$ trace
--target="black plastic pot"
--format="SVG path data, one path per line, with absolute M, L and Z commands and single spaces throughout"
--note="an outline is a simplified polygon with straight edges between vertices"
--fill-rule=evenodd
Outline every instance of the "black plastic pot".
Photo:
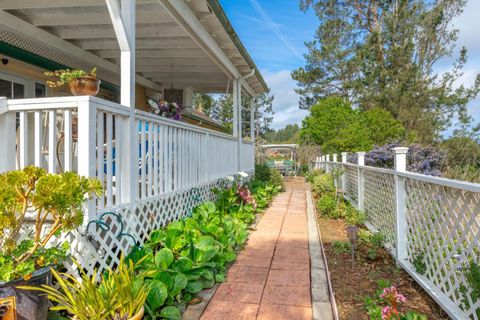
M 16 303 L 16 310 L 17 320 L 47 320 L 48 312 L 50 305 L 49 301 L 45 294 L 37 291 L 20 290 L 16 286 L 39 286 L 42 284 L 51 284 L 51 276 L 50 267 L 40 269 L 34 272 L 29 280 L 20 279 L 4 283 L 0 283 L 0 298 L 15 297 Z

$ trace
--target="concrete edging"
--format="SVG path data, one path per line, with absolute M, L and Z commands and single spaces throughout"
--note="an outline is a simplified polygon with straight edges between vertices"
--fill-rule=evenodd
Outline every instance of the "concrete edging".
M 338 320 L 338 313 L 330 280 L 327 262 L 324 252 L 315 212 L 315 208 L 312 197 L 311 192 L 306 189 L 307 205 L 308 229 L 310 258 L 311 260 L 311 287 L 313 320 Z

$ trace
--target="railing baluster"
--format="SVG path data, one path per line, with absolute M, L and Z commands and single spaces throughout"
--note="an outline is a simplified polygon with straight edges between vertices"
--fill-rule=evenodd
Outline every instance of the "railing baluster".
M 72 171 L 73 155 L 72 145 L 73 145 L 72 122 L 72 114 L 71 110 L 65 110 L 64 113 L 64 166 L 64 170 L 65 172 L 70 171 Z
M 104 176 L 105 167 L 104 138 L 104 112 L 99 111 L 96 115 L 97 144 L 97 178 L 100 182 L 104 191 L 106 190 L 106 186 Z M 98 199 L 98 206 L 101 210 L 105 204 L 104 198 L 105 194 Z
M 113 150 L 112 146 L 113 140 L 113 121 L 111 113 L 106 113 L 106 147 L 107 145 L 106 152 L 107 152 L 106 157 L 106 185 L 107 207 L 113 207 L 113 178 L 112 174 L 113 168 Z
M 34 117 L 34 145 L 35 143 L 34 150 L 34 163 L 36 167 L 43 167 L 43 143 L 42 139 L 43 135 L 43 130 L 42 111 L 36 111 Z
M 152 163 L 153 163 L 152 167 L 153 175 L 152 191 L 152 195 L 157 195 L 158 193 L 158 166 L 159 162 L 158 147 L 158 125 L 154 123 L 153 128 L 153 142 L 152 149 L 153 159 Z
M 143 121 L 140 124 L 141 144 L 140 143 L 141 153 L 140 161 L 141 165 L 141 198 L 145 198 L 146 196 L 146 165 L 147 167 L 146 160 L 147 155 L 146 152 L 146 127 L 148 123 L 149 122 Z
M 20 126 L 19 130 L 20 135 L 19 148 L 20 155 L 19 160 L 19 166 L 21 170 L 27 166 L 28 166 L 28 151 L 29 147 L 28 142 L 28 114 L 26 111 L 22 111 L 21 113 L 20 111 Z
M 154 122 L 149 122 L 148 131 L 148 141 L 147 145 L 148 155 L 148 165 L 147 169 L 148 175 L 148 191 L 147 196 L 152 196 L 153 194 L 153 189 L 154 185 L 153 180 L 153 159 L 154 155 L 153 150 L 154 145 L 153 138 L 153 133 L 155 126 Z
M 57 145 L 56 126 L 56 122 L 57 124 L 56 118 L 57 114 L 55 110 L 50 110 L 49 113 L 48 139 L 49 143 L 48 156 L 48 172 L 51 173 L 55 173 L 56 171 L 56 149 Z
M 121 154 L 121 148 L 126 146 L 122 140 L 124 136 L 120 133 L 123 129 L 122 127 L 123 123 L 119 115 L 115 115 L 114 120 L 115 125 L 114 136 L 114 142 L 115 140 L 114 149 L 114 166 L 115 188 L 115 205 L 120 205 L 122 202 L 122 181 L 121 174 L 122 170 L 126 170 L 123 166 Z

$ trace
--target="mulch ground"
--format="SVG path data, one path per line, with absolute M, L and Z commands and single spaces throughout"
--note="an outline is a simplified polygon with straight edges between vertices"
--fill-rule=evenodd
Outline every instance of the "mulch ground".
M 364 307 L 364 301 L 366 297 L 375 296 L 379 280 L 387 280 L 398 287 L 400 292 L 406 296 L 407 302 L 399 309 L 415 311 L 427 315 L 428 319 L 441 320 L 449 318 L 421 287 L 404 271 L 397 268 L 391 256 L 385 251 L 380 253 L 380 258 L 375 261 L 371 261 L 360 255 L 356 255 L 356 266 L 352 269 L 351 254 L 337 254 L 332 251 L 332 241 L 348 241 L 345 229 L 345 223 L 341 220 L 334 220 L 329 218 L 319 217 L 318 219 L 323 243 L 331 276 L 331 280 L 337 304 L 340 320 L 368 320 L 369 318 Z

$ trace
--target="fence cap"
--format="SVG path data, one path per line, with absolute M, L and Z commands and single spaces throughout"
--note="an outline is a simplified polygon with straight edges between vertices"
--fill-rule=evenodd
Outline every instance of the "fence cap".
M 408 152 L 409 148 L 405 147 L 395 147 L 391 149 L 396 154 L 406 154 Z
M 355 153 L 359 156 L 363 156 L 367 153 L 365 152 L 357 152 Z
M 343 156 L 347 156 L 348 154 L 348 152 L 341 152 L 342 157 Z

